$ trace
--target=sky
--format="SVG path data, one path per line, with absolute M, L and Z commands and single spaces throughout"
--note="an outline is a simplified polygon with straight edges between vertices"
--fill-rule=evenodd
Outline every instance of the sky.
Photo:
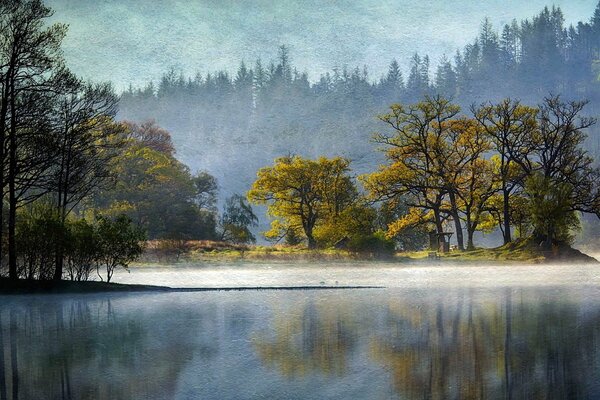
M 96 81 L 112 81 L 118 90 L 144 85 L 151 80 L 157 81 L 164 72 L 172 68 L 187 75 L 225 69 L 234 73 L 242 59 L 252 65 L 259 56 L 265 63 L 274 58 L 280 45 L 289 46 L 293 64 L 313 81 L 321 74 L 337 66 L 368 66 L 372 80 L 382 75 L 392 59 L 397 59 L 405 72 L 408 68 L 409 58 L 416 51 L 429 54 L 434 66 L 444 54 L 451 56 L 476 36 L 482 20 L 488 16 L 497 29 L 514 18 L 521 20 L 538 13 L 545 5 L 562 7 L 567 24 L 590 19 L 598 0 L 489 0 L 378 0 L 185 0 L 46 0 L 55 11 L 52 20 L 69 24 L 69 32 L 63 43 L 67 64 L 77 75 Z

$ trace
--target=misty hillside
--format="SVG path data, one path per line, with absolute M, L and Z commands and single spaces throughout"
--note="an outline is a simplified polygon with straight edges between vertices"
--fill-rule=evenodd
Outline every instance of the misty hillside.
M 257 169 L 271 163 L 275 157 L 290 154 L 312 157 L 320 155 L 340 155 L 353 159 L 353 169 L 358 174 L 374 169 L 380 156 L 370 141 L 371 133 L 386 127 L 375 118 L 394 102 L 415 102 L 425 94 L 450 96 L 467 112 L 470 104 L 497 100 L 509 96 L 535 105 L 550 93 L 560 93 L 566 98 L 591 100 L 586 113 L 597 114 L 600 107 L 600 84 L 598 80 L 600 69 L 600 7 L 590 19 L 573 26 L 566 26 L 560 8 L 546 8 L 533 18 L 499 27 L 493 27 L 487 19 L 480 24 L 480 33 L 467 46 L 435 65 L 426 54 L 414 54 L 409 61 L 410 69 L 402 72 L 400 61 L 392 61 L 383 77 L 370 76 L 368 66 L 335 68 L 312 83 L 293 63 L 294 55 L 284 46 L 280 47 L 278 57 L 270 62 L 241 63 L 236 72 L 220 71 L 189 77 L 170 70 L 157 85 L 151 82 L 143 88 L 131 88 L 122 95 L 119 118 L 130 120 L 154 119 L 172 133 L 179 158 L 194 170 L 207 170 L 218 178 L 222 198 L 229 194 L 245 192 L 254 179 Z M 588 138 L 592 154 L 599 154 L 599 135 Z

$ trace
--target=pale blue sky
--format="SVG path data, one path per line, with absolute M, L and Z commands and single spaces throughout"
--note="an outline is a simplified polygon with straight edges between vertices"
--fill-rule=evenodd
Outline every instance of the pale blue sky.
M 589 20 L 598 0 L 557 0 L 553 3 L 546 0 L 469 0 L 459 1 L 437 0 L 426 1 L 420 0 L 310 0 L 298 1 L 276 0 L 48 0 L 47 4 L 55 9 L 54 19 L 71 25 L 64 45 L 68 65 L 78 74 L 94 80 L 112 80 L 119 89 L 157 79 L 171 66 L 187 74 L 204 73 L 218 69 L 236 70 L 241 58 L 252 64 L 258 56 L 267 61 L 275 56 L 279 45 L 284 44 L 290 46 L 293 63 L 302 71 L 307 71 L 311 80 L 335 66 L 368 64 L 372 78 L 380 77 L 392 59 L 396 57 L 406 71 L 409 56 L 415 51 L 430 54 L 434 65 L 444 53 L 450 55 L 476 36 L 481 20 L 487 15 L 496 27 L 515 18 L 521 20 L 539 12 L 544 5 L 559 5 L 563 10 L 567 23 Z

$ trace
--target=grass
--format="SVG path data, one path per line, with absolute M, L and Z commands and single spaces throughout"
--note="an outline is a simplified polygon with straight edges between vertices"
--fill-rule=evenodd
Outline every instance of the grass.
M 231 245 L 222 242 L 202 241 L 193 241 L 178 245 L 181 250 L 176 259 L 169 259 L 170 263 L 178 261 L 192 262 L 237 261 L 243 260 L 254 261 L 286 262 L 295 261 L 343 261 L 380 260 L 402 262 L 429 262 L 430 251 L 400 252 L 388 254 L 357 253 L 342 249 L 324 249 L 310 250 L 302 246 L 291 246 L 281 245 L 263 246 L 259 245 L 253 246 Z M 531 239 L 523 239 L 497 248 L 479 248 L 474 250 L 461 252 L 455 251 L 444 254 L 438 254 L 438 261 L 485 263 L 497 262 L 508 263 L 537 263 L 569 261 L 595 262 L 595 260 L 565 244 L 556 244 L 551 251 L 544 251 Z M 142 261 L 148 263 L 165 263 L 158 250 L 165 248 L 164 244 L 154 245 L 154 257 L 149 253 Z
M 459 252 L 453 252 L 441 255 L 441 259 L 472 262 L 486 262 L 495 261 L 502 262 L 533 263 L 566 262 L 570 261 L 588 263 L 597 263 L 598 261 L 591 257 L 563 243 L 558 243 L 553 245 L 551 250 L 545 250 L 531 238 L 519 239 L 506 245 L 495 248 L 481 248 L 469 251 Z
M 390 259 L 390 255 L 379 255 L 367 253 L 357 253 L 342 249 L 336 249 L 332 248 L 326 249 L 311 250 L 303 246 L 273 245 L 269 246 L 257 245 L 248 246 L 227 244 L 222 242 L 206 241 L 191 241 L 184 243 L 170 243 L 174 247 L 168 248 L 169 243 L 154 241 L 148 246 L 144 255 L 140 260 L 142 264 L 171 263 L 179 261 L 188 262 L 231 261 L 245 260 L 256 261 L 306 261 L 327 260 L 331 261 L 342 260 L 357 260 Z

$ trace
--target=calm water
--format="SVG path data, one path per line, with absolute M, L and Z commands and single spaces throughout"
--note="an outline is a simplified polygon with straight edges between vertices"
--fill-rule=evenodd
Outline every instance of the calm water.
M 45 399 L 347 399 L 560 398 L 600 399 L 600 292 L 598 286 L 574 286 L 558 288 L 473 288 L 465 287 L 417 289 L 402 288 L 343 290 L 213 292 L 107 295 L 0 297 L 0 398 Z

